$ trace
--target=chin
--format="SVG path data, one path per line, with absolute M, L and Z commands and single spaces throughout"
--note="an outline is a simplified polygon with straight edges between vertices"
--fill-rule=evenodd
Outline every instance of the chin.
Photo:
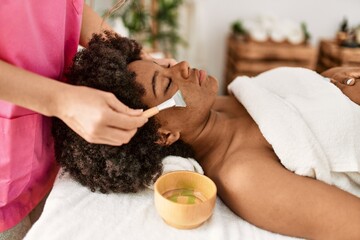
M 209 79 L 208 79 L 211 84 L 212 90 L 214 93 L 216 95 L 218 91 L 219 85 L 217 79 L 212 76 L 209 76 Z

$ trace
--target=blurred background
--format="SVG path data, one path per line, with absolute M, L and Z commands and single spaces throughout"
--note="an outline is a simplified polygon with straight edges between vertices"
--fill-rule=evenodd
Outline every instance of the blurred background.
M 298 66 L 308 67 L 318 71 L 322 71 L 330 67 L 340 65 L 360 65 L 360 0 L 275 0 L 269 1 L 261 0 L 128 0 L 120 9 L 113 13 L 107 20 L 118 33 L 137 39 L 151 52 L 156 52 L 157 56 L 171 56 L 179 61 L 184 60 L 189 62 L 192 67 L 203 69 L 218 79 L 220 87 L 219 94 L 225 94 L 225 85 L 230 82 L 233 76 L 244 74 L 255 75 L 259 72 L 281 65 Z M 118 1 L 112 0 L 86 0 L 88 4 L 102 16 Z

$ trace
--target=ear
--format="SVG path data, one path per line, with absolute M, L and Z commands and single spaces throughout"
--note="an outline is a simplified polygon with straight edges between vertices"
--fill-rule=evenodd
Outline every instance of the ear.
M 159 139 L 155 142 L 160 145 L 164 145 L 168 146 L 172 144 L 177 141 L 180 137 L 180 132 L 177 131 L 175 132 L 165 129 L 161 128 L 158 131 L 159 135 Z

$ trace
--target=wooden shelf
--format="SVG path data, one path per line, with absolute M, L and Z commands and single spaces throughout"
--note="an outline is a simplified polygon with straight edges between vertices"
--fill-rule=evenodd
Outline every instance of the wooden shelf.
M 319 57 L 317 67 L 316 69 L 318 72 L 322 72 L 330 68 L 340 66 L 347 66 L 360 67 L 360 48 L 352 48 L 342 47 L 338 45 L 335 41 L 329 40 L 321 40 L 319 48 Z
M 257 42 L 249 40 L 240 40 L 231 34 L 227 41 L 227 50 L 225 76 L 226 86 L 238 75 L 243 75 L 254 76 L 260 73 L 280 66 L 303 67 L 313 69 L 315 69 L 317 60 L 317 49 L 305 44 L 294 45 L 289 43 L 261 42 Z

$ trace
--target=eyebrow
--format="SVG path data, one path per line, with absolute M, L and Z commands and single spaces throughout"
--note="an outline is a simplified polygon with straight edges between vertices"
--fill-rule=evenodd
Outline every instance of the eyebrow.
M 157 97 L 156 90 L 155 92 L 156 86 L 157 77 L 159 73 L 159 71 L 155 71 L 153 76 L 152 79 L 152 86 L 153 92 L 155 96 L 156 97 Z

